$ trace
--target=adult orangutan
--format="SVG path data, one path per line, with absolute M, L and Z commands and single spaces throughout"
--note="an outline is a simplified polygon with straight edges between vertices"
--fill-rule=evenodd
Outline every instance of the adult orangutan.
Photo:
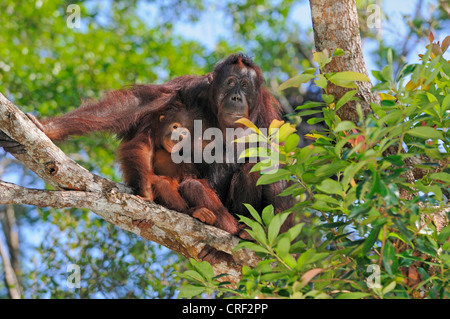
M 47 119 L 40 122 L 34 118 L 35 123 L 53 140 L 62 140 L 71 135 L 80 135 L 102 130 L 116 133 L 123 141 L 120 149 L 138 147 L 139 136 L 144 132 L 150 137 L 147 143 L 152 143 L 164 134 L 151 125 L 161 112 L 176 105 L 189 111 L 195 110 L 201 113 L 204 128 L 218 127 L 223 131 L 227 128 L 235 128 L 240 125 L 234 122 L 241 117 L 249 118 L 257 127 L 268 127 L 273 119 L 280 119 L 280 105 L 264 86 L 264 79 L 260 68 L 247 56 L 240 54 L 234 54 L 217 64 L 212 73 L 201 76 L 182 76 L 160 85 L 138 85 L 128 88 L 107 93 L 101 101 L 88 103 L 73 111 L 61 116 Z M 265 205 L 273 204 L 276 214 L 291 206 L 291 198 L 277 196 L 287 185 L 282 181 L 268 185 L 256 186 L 258 173 L 250 173 L 252 163 L 226 163 L 225 159 L 221 162 L 208 163 L 204 161 L 195 164 L 199 177 L 208 181 L 208 185 L 214 190 L 228 211 L 234 214 L 250 215 L 242 203 L 248 203 L 260 211 Z M 132 158 L 128 156 L 118 156 L 124 171 L 134 170 L 133 178 L 141 181 L 133 185 L 137 194 L 149 200 L 154 200 L 155 190 L 151 187 L 152 181 L 144 176 L 155 176 L 153 165 L 145 152 L 136 152 Z M 0 146 L 11 152 L 26 151 L 3 134 L 0 138 Z M 194 185 L 198 186 L 198 179 L 189 179 L 179 186 L 180 195 Z M 281 228 L 284 232 L 292 223 L 292 215 Z M 229 141 L 224 138 L 222 143 L 215 146 L 224 148 Z M 207 201 L 206 196 L 196 201 Z M 218 219 L 223 217 L 215 212 Z

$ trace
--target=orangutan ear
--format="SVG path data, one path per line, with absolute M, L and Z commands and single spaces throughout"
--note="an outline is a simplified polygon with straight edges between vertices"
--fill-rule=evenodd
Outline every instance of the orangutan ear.
M 159 119 L 160 122 L 162 122 L 165 117 L 164 115 L 161 115 Z
M 213 82 L 213 77 L 212 73 L 208 73 L 207 75 L 207 79 L 209 84 Z

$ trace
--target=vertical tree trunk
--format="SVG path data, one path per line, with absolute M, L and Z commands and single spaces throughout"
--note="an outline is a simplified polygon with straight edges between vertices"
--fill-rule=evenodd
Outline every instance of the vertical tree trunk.
M 2 261 L 4 270 L 5 280 L 9 294 L 11 299 L 21 299 L 21 294 L 19 288 L 19 284 L 15 273 L 13 268 L 6 248 L 1 237 L 0 238 L 0 257 Z
M 349 53 L 333 59 L 323 70 L 327 73 L 331 72 L 352 71 L 361 73 L 368 75 L 362 51 L 357 10 L 355 0 L 310 0 L 310 3 L 316 51 L 322 51 L 327 48 L 331 55 L 337 47 L 349 52 Z M 357 82 L 358 88 L 358 96 L 362 101 L 351 101 L 338 110 L 338 114 L 342 120 L 349 120 L 356 123 L 358 120 L 355 105 L 359 102 L 365 115 L 371 112 L 370 102 L 379 102 L 379 97 L 371 92 L 372 84 L 369 82 Z M 337 100 L 345 94 L 349 89 L 343 88 L 330 83 L 328 87 L 328 94 L 332 94 Z
M 9 205 L 5 205 L 5 209 L 2 215 L 3 215 L 3 218 L 0 218 L 0 222 L 3 228 L 3 231 L 6 242 L 11 258 L 11 263 L 16 274 L 20 273 L 19 260 L 19 238 L 17 226 L 14 209 L 13 205 L 7 204 Z

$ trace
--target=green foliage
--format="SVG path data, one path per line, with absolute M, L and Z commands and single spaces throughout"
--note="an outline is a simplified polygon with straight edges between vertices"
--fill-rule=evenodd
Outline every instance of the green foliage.
M 168 250 L 162 250 L 152 242 L 144 241 L 139 237 L 111 225 L 89 212 L 72 209 L 70 214 L 53 209 L 41 212 L 44 224 L 48 232 L 43 240 L 35 248 L 38 254 L 32 255 L 30 261 L 34 266 L 33 271 L 27 272 L 22 276 L 25 298 L 123 298 L 141 298 L 145 296 L 151 298 L 160 298 L 173 297 L 176 292 L 172 272 L 180 269 L 180 263 L 174 263 L 178 257 Z M 69 264 L 80 267 L 80 288 L 71 288 L 67 286 Z
M 261 159 L 252 170 L 262 172 L 258 184 L 267 184 L 284 179 L 293 183 L 280 196 L 295 196 L 296 204 L 285 212 L 275 215 L 270 205 L 260 212 L 247 205 L 253 219 L 241 217 L 254 241 L 242 241 L 235 249 L 246 247 L 254 251 L 264 259 L 254 268 L 242 267 L 243 276 L 232 295 L 244 298 L 267 297 L 288 298 L 450 298 L 450 225 L 437 232 L 432 215 L 447 205 L 450 188 L 450 132 L 450 73 L 448 61 L 441 55 L 433 55 L 431 44 L 419 64 L 404 66 L 398 74 L 393 74 L 392 59 L 388 59 L 388 64 L 383 71 L 375 73 L 380 82 L 376 86 L 382 100 L 380 105 L 372 105 L 373 113 L 364 118 L 358 104 L 359 123 L 341 121 L 335 112 L 351 100 L 356 100 L 356 90 L 348 91 L 338 102 L 325 94 L 329 82 L 351 88 L 356 87 L 354 81 L 368 81 L 366 76 L 352 72 L 314 75 L 316 84 L 325 90 L 324 103 L 311 103 L 297 108 L 301 115 L 304 108 L 322 106 L 321 114 L 329 129 L 309 134 L 315 143 L 305 147 L 297 147 L 298 138 L 293 125 L 275 120 L 266 134 L 246 119 L 239 122 L 253 129 L 250 140 L 264 142 L 267 148 L 259 146 L 244 152 L 242 156 L 248 157 L 258 155 Z M 281 224 L 292 211 L 301 222 L 286 232 L 279 234 Z M 325 52 L 313 54 L 321 70 L 334 57 Z M 283 87 L 299 85 L 312 77 L 298 76 L 284 83 Z M 420 172 L 413 181 L 407 176 L 410 171 Z M 223 292 L 219 285 L 215 291 Z M 242 137 L 238 142 L 246 142 Z
M 202 294 L 206 294 L 212 296 L 218 287 L 224 292 L 232 291 L 224 287 L 231 283 L 224 281 L 217 280 L 226 276 L 226 274 L 222 274 L 214 277 L 214 272 L 212 266 L 208 262 L 204 261 L 200 262 L 190 258 L 190 269 L 182 273 L 178 273 L 178 276 L 192 282 L 192 284 L 186 284 L 180 287 L 179 288 L 179 298 L 191 298 L 198 295 Z

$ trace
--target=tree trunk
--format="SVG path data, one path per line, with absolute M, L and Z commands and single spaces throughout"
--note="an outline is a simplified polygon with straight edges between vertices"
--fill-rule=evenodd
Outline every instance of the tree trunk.
M 315 46 L 317 51 L 322 51 L 326 49 L 332 54 L 337 47 L 350 53 L 338 57 L 334 57 L 324 68 L 324 73 L 348 71 L 353 71 L 368 75 L 363 55 L 359 27 L 358 17 L 355 0 L 310 0 Z M 379 103 L 379 97 L 371 92 L 372 84 L 369 82 L 357 82 L 358 90 L 357 96 L 362 101 L 350 101 L 338 110 L 338 114 L 342 120 L 348 120 L 356 123 L 359 120 L 356 112 L 356 104 L 360 103 L 365 116 L 371 112 L 370 102 Z M 327 89 L 327 93 L 333 95 L 336 101 L 340 99 L 349 89 L 337 86 L 329 82 Z
M 351 71 L 357 72 L 368 75 L 362 50 L 357 10 L 355 0 L 310 0 L 315 43 L 317 51 L 322 51 L 326 49 L 332 54 L 337 47 L 350 53 L 335 58 L 322 69 L 324 73 Z M 372 86 L 371 82 L 356 82 L 358 88 L 358 92 L 356 96 L 360 98 L 360 101 L 350 101 L 340 108 L 337 113 L 342 120 L 358 122 L 358 116 L 356 110 L 357 103 L 360 103 L 364 116 L 366 116 L 372 111 L 370 103 L 380 103 L 379 95 L 371 92 Z M 448 223 L 447 215 L 449 208 L 446 207 L 436 213 L 429 215 L 422 215 L 421 224 L 425 226 L 427 220 L 432 219 L 439 233 Z M 328 82 L 327 93 L 333 95 L 336 101 L 340 99 L 348 90 Z M 414 184 L 416 178 L 412 170 L 408 170 L 403 176 L 410 183 Z M 412 199 L 412 195 L 404 190 L 400 190 L 400 197 L 406 199 Z M 411 157 L 404 162 L 408 166 L 413 167 L 415 158 Z M 397 151 L 395 147 L 394 154 Z
M 3 242 L 3 240 L 0 235 L 0 258 L 2 262 L 4 270 L 5 282 L 7 287 L 8 293 L 11 299 L 20 299 L 21 295 L 18 281 L 9 257 L 6 247 Z
M 16 274 L 20 273 L 19 256 L 19 240 L 18 227 L 16 221 L 14 209 L 13 205 L 5 205 L 5 211 L 1 214 L 3 218 L 0 218 L 0 223 L 2 224 L 3 230 L 4 235 L 6 242 L 11 258 L 11 264 Z

